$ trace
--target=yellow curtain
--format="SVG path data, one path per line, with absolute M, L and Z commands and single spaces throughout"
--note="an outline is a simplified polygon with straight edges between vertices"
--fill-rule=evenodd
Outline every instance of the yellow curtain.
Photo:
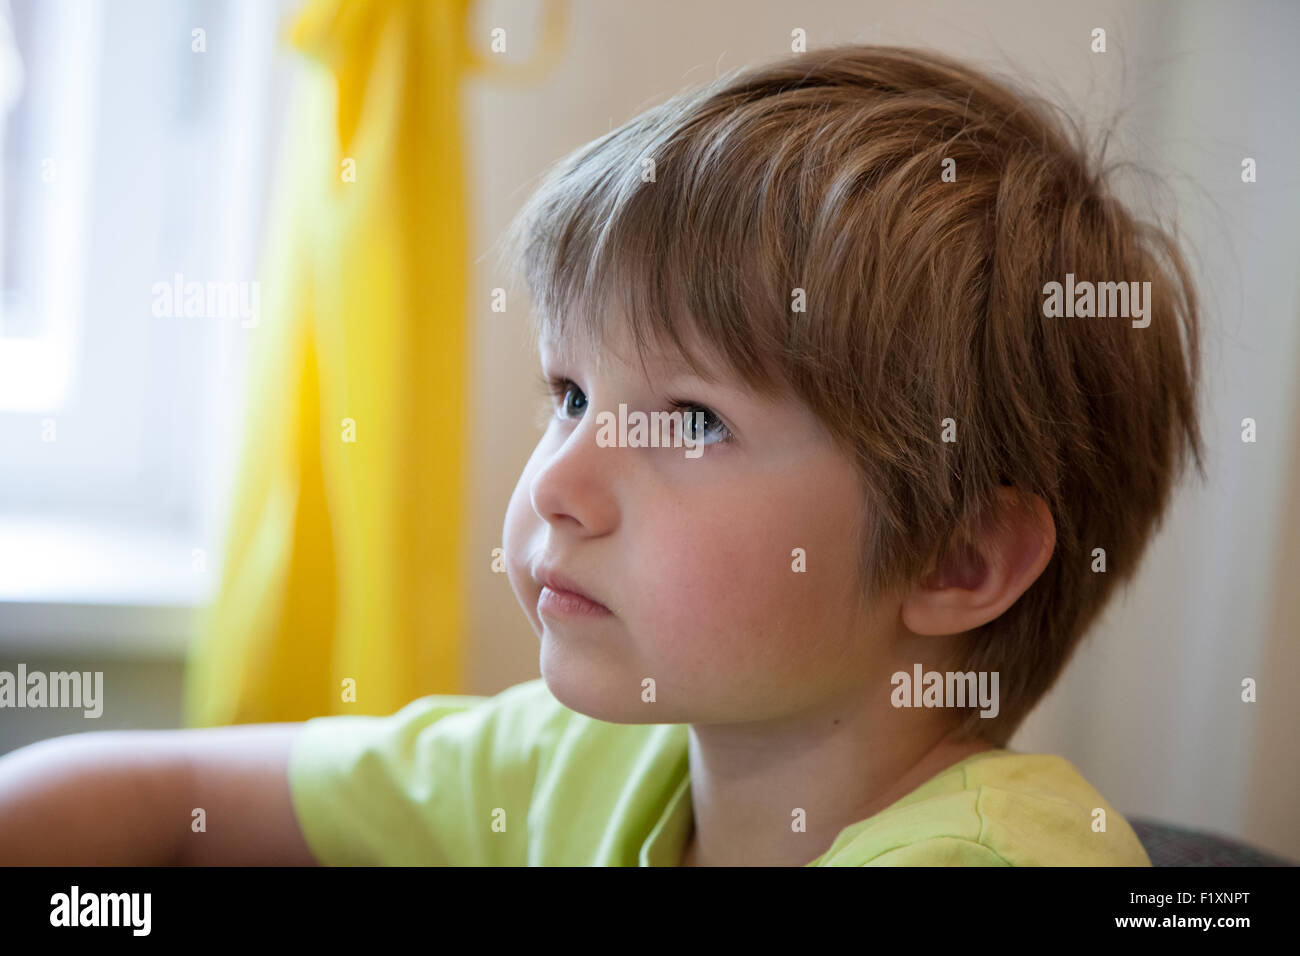
M 463 579 L 460 566 L 465 493 L 466 408 L 468 233 L 459 100 L 462 76 L 476 72 L 509 82 L 532 82 L 554 64 L 567 11 L 561 0 L 547 3 L 533 59 L 513 66 L 480 51 L 469 35 L 471 0 L 310 0 L 291 24 L 289 41 L 307 57 L 308 70 L 289 110 L 285 160 L 275 188 L 258 326 L 251 328 L 248 413 L 219 590 L 192 643 L 186 669 L 184 715 L 187 726 L 295 720 L 335 713 L 389 713 L 424 693 L 462 693 Z M 493 25 L 482 24 L 485 46 Z

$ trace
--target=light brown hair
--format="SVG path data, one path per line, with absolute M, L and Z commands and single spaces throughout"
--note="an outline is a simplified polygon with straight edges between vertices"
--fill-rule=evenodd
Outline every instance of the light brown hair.
M 1118 583 L 1131 578 L 1190 452 L 1204 474 L 1196 404 L 1200 362 L 1197 296 L 1183 255 L 1168 232 L 1131 214 L 1114 196 L 1077 123 L 1059 120 L 1051 104 L 947 56 L 915 49 L 847 44 L 791 57 L 680 94 L 567 156 L 553 167 L 506 234 L 507 258 L 524 272 L 538 330 L 554 337 L 589 336 L 598 344 L 612 315 L 624 316 L 639 351 L 668 348 L 708 379 L 687 341 L 704 342 L 712 358 L 762 394 L 793 392 L 814 411 L 860 473 L 870 520 L 862 525 L 860 576 L 864 601 L 879 589 L 919 581 L 945 547 L 967 543 L 999 484 L 1042 497 L 1056 522 L 1056 549 L 1044 572 L 1004 614 L 967 635 L 957 670 L 1000 672 L 1001 703 L 997 718 L 962 713 L 962 731 L 1003 746 L 1057 676 Z M 1044 285 L 1069 273 L 1079 282 L 1151 282 L 1150 326 L 1136 329 L 1126 318 L 1045 318 Z M 1091 570 L 1095 548 L 1105 549 L 1106 572 Z M 955 423 L 957 441 L 941 440 L 945 418 Z M 792 310 L 797 288 L 805 291 L 806 311 Z M 955 182 L 942 178 L 946 158 L 955 161 Z

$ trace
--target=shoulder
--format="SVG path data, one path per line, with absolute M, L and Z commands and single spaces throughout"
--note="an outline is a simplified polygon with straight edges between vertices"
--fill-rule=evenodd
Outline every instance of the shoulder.
M 557 702 L 540 679 L 512 686 L 493 696 L 431 695 L 416 699 L 388 716 L 322 716 L 306 722 L 291 751 L 288 769 L 291 797 L 299 822 L 318 859 L 325 863 L 495 862 L 519 851 L 511 837 L 487 843 L 470 827 L 499 806 L 523 812 L 557 744 L 574 721 L 586 720 Z
M 388 716 L 325 716 L 307 721 L 294 747 L 292 767 L 305 771 L 308 765 L 324 761 L 355 773 L 436 759 L 439 764 L 467 764 L 477 761 L 500 764 L 528 764 L 574 720 L 584 719 L 559 703 L 540 678 L 514 685 L 490 697 L 470 695 L 429 695 L 418 698 Z
M 1054 754 L 1025 754 L 1005 750 L 985 761 L 974 761 L 963 770 L 967 788 L 976 795 L 975 808 L 982 822 L 981 843 L 997 849 L 1010 865 L 1150 866 L 1150 862 L 1136 834 L 1121 813 L 1112 806 L 1069 760 Z
M 850 829 L 857 831 L 837 849 L 844 862 L 828 858 L 825 865 L 993 865 L 1016 866 L 1150 866 L 1150 862 L 1131 826 L 1071 763 L 1058 755 L 989 751 L 955 764 L 882 812 Z

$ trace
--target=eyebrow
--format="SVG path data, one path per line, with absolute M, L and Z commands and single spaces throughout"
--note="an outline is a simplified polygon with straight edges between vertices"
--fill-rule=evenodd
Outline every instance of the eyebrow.
M 696 372 L 684 359 L 674 353 L 661 353 L 644 356 L 644 364 L 647 370 L 659 376 L 680 376 L 694 378 L 707 383 L 711 380 Z M 553 337 L 539 339 L 538 348 L 539 358 L 544 358 L 543 352 L 549 353 L 554 360 L 561 362 L 576 361 L 578 357 L 576 352 Z M 634 367 L 640 366 L 640 362 L 633 358 Z
M 659 356 L 647 358 L 646 366 L 653 371 L 667 375 L 699 379 L 703 381 L 710 381 L 693 370 L 685 360 L 674 355 L 672 356 Z
M 713 375 L 699 373 L 674 349 L 662 349 L 651 355 L 633 357 L 631 367 L 639 368 L 644 360 L 644 366 L 658 388 L 689 388 L 691 383 L 699 383 L 753 400 L 761 400 L 763 396 L 760 390 L 739 379 L 735 372 L 725 365 L 703 359 L 700 364 Z M 543 349 L 551 354 L 552 360 L 562 364 L 577 362 L 579 355 L 561 336 L 552 335 L 538 335 L 538 356 L 544 361 Z M 689 382 L 677 383 L 677 379 L 689 379 Z

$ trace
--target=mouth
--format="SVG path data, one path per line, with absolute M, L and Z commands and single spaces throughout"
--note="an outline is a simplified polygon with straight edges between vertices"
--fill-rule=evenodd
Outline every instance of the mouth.
M 535 580 L 543 586 L 538 598 L 537 607 L 539 615 L 545 612 L 550 615 L 601 617 L 611 615 L 612 611 L 583 590 L 579 583 L 549 568 L 541 567 L 534 575 Z
M 540 593 L 537 605 L 538 615 L 586 616 L 599 617 L 610 616 L 612 612 L 602 605 L 573 592 L 552 590 L 549 586 L 545 586 Z

